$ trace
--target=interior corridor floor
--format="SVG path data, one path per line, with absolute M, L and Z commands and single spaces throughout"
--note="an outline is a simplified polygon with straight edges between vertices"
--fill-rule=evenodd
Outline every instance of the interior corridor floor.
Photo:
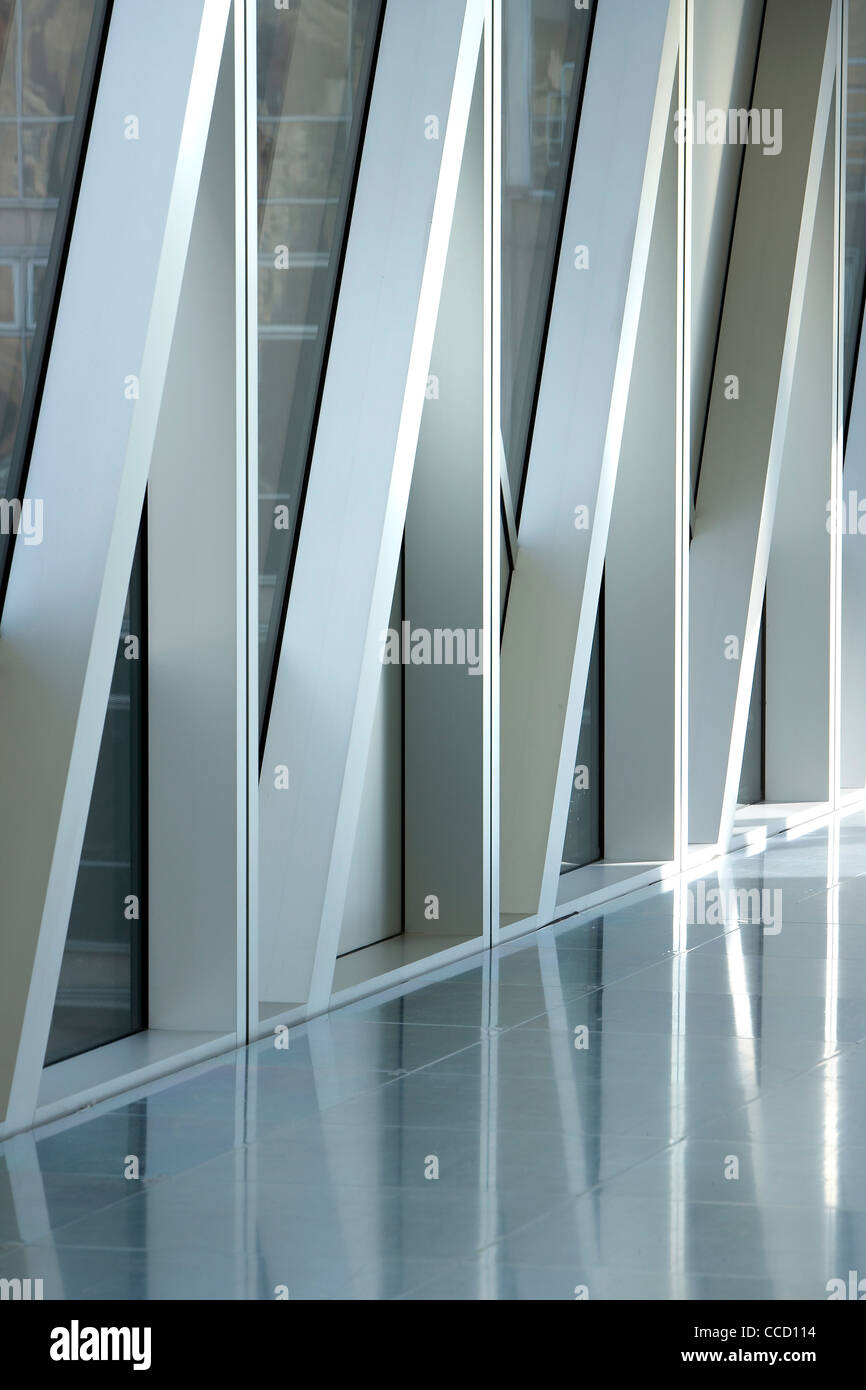
M 698 884 L 645 892 L 325 1016 L 292 1031 L 287 1051 L 270 1039 L 0 1145 L 0 1278 L 42 1278 L 45 1299 L 804 1299 L 827 1300 L 834 1279 L 866 1278 L 866 825 L 860 812 L 807 832 L 770 841 L 764 853 L 736 853 Z

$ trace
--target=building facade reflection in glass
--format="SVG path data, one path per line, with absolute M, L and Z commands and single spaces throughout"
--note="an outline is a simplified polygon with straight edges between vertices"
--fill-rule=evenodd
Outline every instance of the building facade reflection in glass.
M 0 4 L 0 499 L 21 501 L 25 481 L 23 475 L 34 409 L 34 398 L 67 231 L 73 184 L 77 173 L 95 62 L 105 20 L 106 0 L 7 0 Z M 5 521 L 0 531 L 0 595 L 5 582 L 13 524 Z

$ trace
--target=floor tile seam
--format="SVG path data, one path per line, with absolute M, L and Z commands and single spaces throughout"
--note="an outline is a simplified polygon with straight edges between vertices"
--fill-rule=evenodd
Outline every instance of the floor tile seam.
M 548 1272 L 555 1270 L 581 1267 L 554 1265 L 523 1260 L 510 1260 L 496 1267 L 504 1270 Z M 740 1282 L 745 1281 L 750 1282 L 773 1283 L 771 1275 L 746 1275 L 721 1271 L 711 1275 L 699 1274 L 701 1278 L 707 1277 Z M 615 1264 L 604 1264 L 596 1267 L 600 1272 L 628 1276 L 637 1272 L 634 1267 Z M 475 1260 L 460 1260 L 453 1262 L 456 1268 L 472 1268 L 479 1262 Z M 669 1267 L 649 1267 L 651 1272 L 663 1278 L 671 1272 Z M 433 1282 L 439 1276 L 433 1276 L 433 1280 L 428 1282 Z M 679 1274 L 683 1271 L 674 1271 Z
M 621 1081 L 591 1073 L 586 1077 L 572 1076 L 568 1079 L 582 1086 L 592 1083 L 598 1089 L 615 1089 L 619 1086 L 625 1087 L 629 1085 L 633 1077 L 642 1082 L 653 1081 L 658 1073 L 635 1070 Z M 762 1064 L 780 1074 L 760 1088 L 762 1092 L 777 1085 L 795 1080 L 809 1070 L 844 1055 L 840 1053 L 818 1062 L 805 1063 L 802 1068 L 775 1063 Z M 496 1083 L 548 1081 L 551 1086 L 559 1086 L 559 1078 L 552 1076 L 553 1067 L 553 1063 L 546 1070 L 532 1071 L 496 1069 Z M 695 1078 L 685 1083 L 678 1080 L 674 1082 L 668 1077 L 671 1092 L 684 1090 L 684 1086 L 702 1086 L 702 1079 L 696 1074 L 702 1070 L 699 1064 L 694 1065 Z M 463 1070 L 442 1070 L 438 1075 L 456 1080 L 477 1078 L 476 1073 Z M 625 1057 L 620 1059 L 622 1067 L 633 1066 L 634 1058 Z M 415 1071 L 406 1075 L 416 1075 Z
M 100 1217 L 107 1212 L 146 1196 L 148 1192 L 164 1186 L 176 1177 L 186 1176 L 187 1169 L 181 1173 L 162 1176 L 155 1180 L 150 1180 L 138 1190 L 130 1192 L 124 1196 L 74 1217 L 57 1226 L 50 1226 L 44 1237 L 40 1237 L 37 1241 L 23 1242 L 28 1247 L 40 1244 L 44 1240 L 61 1235 L 80 1222 Z
M 762 1103 L 764 1096 L 760 1096 L 753 1099 L 722 1113 L 720 1116 L 700 1122 L 700 1131 L 710 1125 L 729 1116 L 733 1119 L 740 1116 L 751 1107 Z M 791 1078 L 770 1088 L 769 1094 L 775 1091 L 782 1085 L 792 1085 L 796 1081 L 802 1080 L 804 1076 L 817 1068 L 813 1068 L 808 1071 Z M 688 1137 L 700 1138 L 700 1132 Z M 816 1067 L 824 1064 L 819 1062 Z M 833 1061 L 833 1057 L 827 1060 Z
M 699 1038 L 703 1040 L 752 1042 L 763 1041 L 763 1037 L 756 1039 L 752 1034 L 705 1032 L 690 1032 L 682 1033 L 633 1031 L 629 1029 L 609 1028 L 602 1026 L 589 1029 L 590 1035 L 602 1035 L 606 1030 L 611 1036 L 637 1038 L 647 1037 L 662 1038 Z M 839 1047 L 859 1047 L 866 1040 L 865 1036 L 840 1041 Z M 800 1042 L 818 1045 L 825 1042 L 823 1038 L 807 1037 L 797 1034 L 794 1038 Z M 548 1018 L 550 1010 L 514 1026 L 527 1028 L 539 1018 Z M 565 1036 L 573 1036 L 573 1031 L 560 1027 L 546 1030 L 561 1033 Z M 736 996 L 740 998 L 752 998 L 761 996 Z M 545 1031 L 540 1028 L 532 1028 L 534 1032 Z M 719 995 L 719 998 L 730 998 L 734 996 Z
M 327 1113 L 336 1106 L 346 1104 L 382 1092 L 393 1084 L 403 1082 L 408 1076 L 413 1076 L 435 1065 L 440 1061 L 481 1046 L 481 1038 L 477 1042 L 468 1044 L 464 1047 L 447 1054 L 442 1058 L 438 1058 L 389 1076 L 388 1080 L 379 1085 L 375 1085 L 352 1096 L 339 1098 L 319 1107 L 317 1114 Z

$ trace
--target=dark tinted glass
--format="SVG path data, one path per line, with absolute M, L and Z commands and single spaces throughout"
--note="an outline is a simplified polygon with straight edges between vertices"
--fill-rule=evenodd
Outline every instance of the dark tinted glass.
M 0 499 L 21 500 L 41 362 L 44 358 L 62 258 L 68 232 L 73 189 L 77 176 L 97 58 L 108 8 L 104 0 L 0 0 Z M 0 603 L 10 555 L 10 538 L 16 529 L 14 510 L 0 510 Z
M 126 1036 L 144 1027 L 144 991 L 145 833 L 144 804 L 146 655 L 144 629 L 145 545 L 140 535 L 129 588 L 60 977 L 46 1059 L 50 1063 Z

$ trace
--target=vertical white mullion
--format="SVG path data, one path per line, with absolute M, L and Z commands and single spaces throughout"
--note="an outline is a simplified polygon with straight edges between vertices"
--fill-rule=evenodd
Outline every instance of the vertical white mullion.
M 675 559 L 676 608 L 675 659 L 677 687 L 675 693 L 675 794 L 674 825 L 676 866 L 680 870 L 685 869 L 688 852 L 688 604 L 689 543 L 692 508 L 691 487 L 691 230 L 692 226 L 691 205 L 692 158 L 690 141 L 680 141 L 678 148 L 678 214 L 677 321 L 677 457 Z M 689 109 L 692 98 L 694 0 L 681 0 L 678 78 L 678 103 L 681 111 Z
M 257 135 L 257 33 L 255 0 L 236 0 L 236 58 L 238 197 L 239 224 L 238 243 L 239 335 L 238 358 L 245 385 L 245 413 L 238 435 L 239 471 L 243 476 L 246 535 L 238 554 L 245 557 L 247 731 L 246 754 L 246 901 L 238 947 L 246 993 L 244 1028 L 246 1041 L 254 1035 L 258 1014 L 259 751 L 258 490 L 258 184 Z
M 483 52 L 484 72 L 484 318 L 483 415 L 484 499 L 483 509 L 485 666 L 483 734 L 484 746 L 484 944 L 490 948 L 497 938 L 499 918 L 499 782 L 500 546 L 499 542 L 501 471 L 500 393 L 501 159 L 501 0 L 485 0 Z M 487 1196 L 496 1189 L 496 1040 L 487 1028 L 481 1037 L 479 1166 L 480 1202 L 478 1230 L 480 1249 L 491 1250 L 495 1237 Z M 489 1299 L 496 1296 L 496 1271 L 487 1257 L 479 1265 L 478 1296 Z M 485 997 L 482 1018 L 490 1022 L 491 975 L 497 960 L 492 956 L 483 974 L 482 993 Z
M 845 165 L 847 142 L 847 76 L 848 0 L 837 0 L 836 11 L 837 33 L 837 64 L 835 126 L 836 136 L 834 219 L 835 244 L 833 301 L 834 325 L 833 397 L 834 413 L 834 438 L 831 452 L 830 517 L 839 517 L 843 491 L 845 386 L 844 359 L 845 231 Z M 841 794 L 842 622 L 842 527 L 831 527 L 830 584 L 829 680 L 830 800 L 835 809 L 839 807 Z
M 484 800 L 486 823 L 484 830 L 485 858 L 484 933 L 488 946 L 495 940 L 499 919 L 499 771 L 500 565 L 499 561 L 501 400 L 501 44 L 502 0 L 487 0 L 485 19 L 484 64 L 485 102 L 485 188 L 484 192 L 485 244 L 484 338 L 485 344 L 484 385 L 484 464 L 485 474 L 484 541 L 484 621 L 486 626 L 483 736 L 485 753 Z
M 244 28 L 245 0 L 234 0 L 232 13 L 234 106 L 235 308 L 236 429 L 235 450 L 236 484 L 236 629 L 238 645 L 238 727 L 236 920 L 236 1025 L 238 1044 L 246 1040 L 248 986 L 246 936 L 249 857 L 247 840 L 248 788 L 247 784 L 248 734 L 250 715 L 247 671 L 249 610 L 246 555 L 248 546 L 246 456 L 246 223 L 245 95 L 246 87 Z
M 257 953 L 259 703 L 258 680 L 258 460 L 257 124 L 256 0 L 233 0 L 235 79 L 236 333 L 237 388 L 238 398 L 236 447 L 239 531 L 237 548 L 239 624 L 245 645 L 240 662 L 244 693 L 245 727 L 242 735 L 238 781 L 242 802 L 239 808 L 238 866 L 239 898 L 237 949 L 238 1043 L 250 1042 L 258 1018 Z M 254 1240 L 256 1163 L 246 1144 L 248 1132 L 255 1132 L 258 1084 L 258 1069 L 244 1056 L 237 1058 L 235 1078 L 235 1125 L 238 1187 L 244 1195 L 236 1210 L 237 1237 L 249 1245 Z M 244 1297 L 250 1297 L 250 1271 L 243 1271 L 237 1278 Z

